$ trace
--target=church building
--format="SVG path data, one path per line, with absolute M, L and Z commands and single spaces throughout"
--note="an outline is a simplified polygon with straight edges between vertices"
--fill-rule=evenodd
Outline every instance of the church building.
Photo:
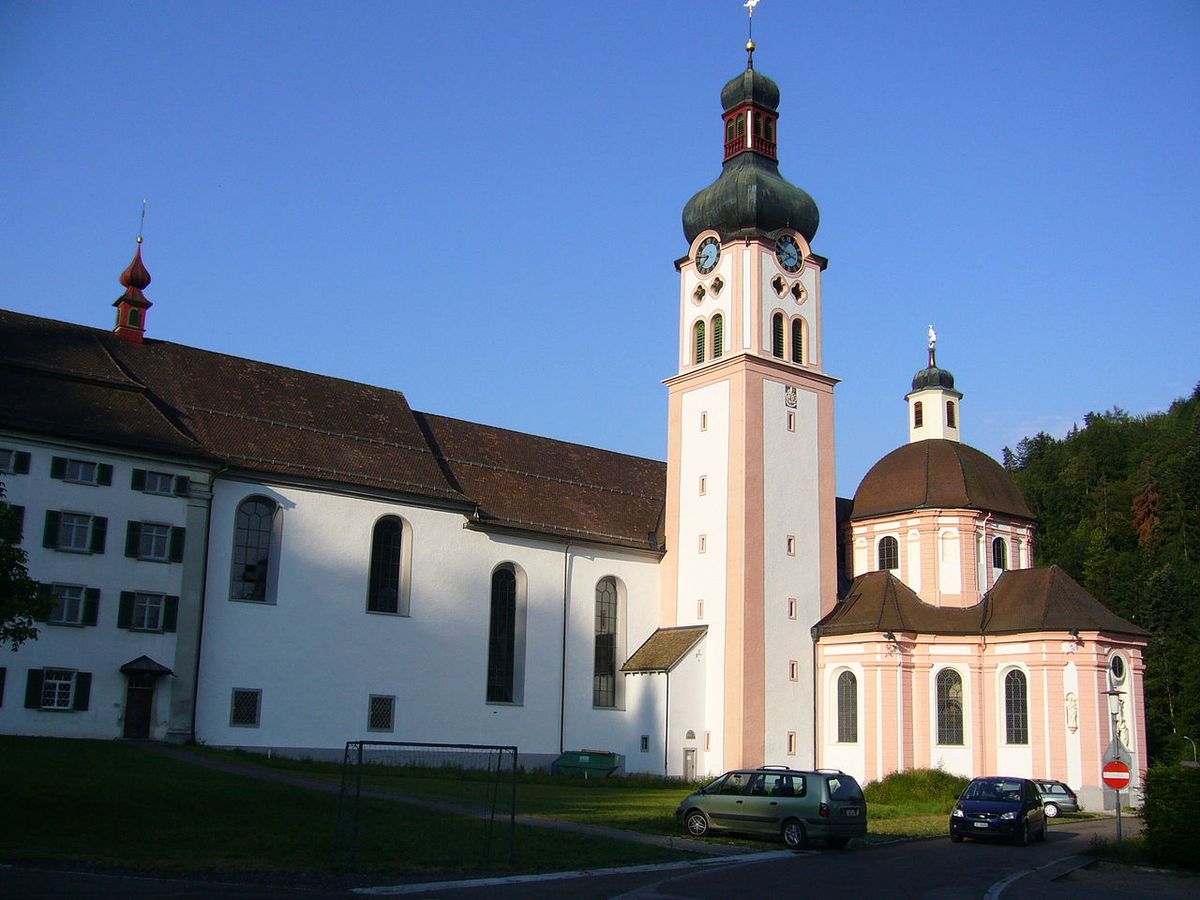
M 57 599 L 39 637 L 0 659 L 0 733 L 165 740 L 330 757 L 354 739 L 517 744 L 525 766 L 545 766 L 566 749 L 618 752 L 627 771 L 690 777 L 758 764 L 841 768 L 866 781 L 912 766 L 1062 779 L 1099 806 L 1100 758 L 1115 733 L 1132 750 L 1135 788 L 1146 760 L 1142 683 L 1146 632 L 1110 613 L 1059 568 L 1035 568 L 1036 521 L 1010 476 L 993 459 L 961 442 L 964 396 L 930 352 L 908 395 L 909 442 L 880 459 L 849 502 L 835 497 L 834 386 L 823 355 L 822 276 L 828 261 L 813 250 L 819 209 L 779 172 L 779 86 L 754 68 L 752 42 L 748 66 L 721 90 L 723 169 L 683 210 L 676 373 L 669 378 L 666 463 L 415 411 L 402 393 L 155 339 L 142 246 L 122 276 L 114 331 L 0 311 L 0 477 L 19 512 L 30 571 Z

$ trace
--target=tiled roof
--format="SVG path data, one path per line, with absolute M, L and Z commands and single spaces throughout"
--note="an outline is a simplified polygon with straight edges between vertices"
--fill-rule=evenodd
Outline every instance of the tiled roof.
M 684 626 L 657 629 L 638 649 L 622 667 L 621 671 L 640 673 L 667 672 L 674 668 L 707 632 L 707 626 Z
M 926 603 L 906 585 L 888 572 L 872 572 L 855 578 L 846 596 L 814 629 L 822 636 L 892 632 L 952 635 L 1010 634 L 1035 631 L 1095 631 L 1145 638 L 1150 632 L 1112 613 L 1058 566 L 1006 571 L 978 605 L 966 608 L 936 607 Z
M 561 538 L 655 549 L 665 493 L 665 463 L 412 411 L 400 392 L 147 338 L 143 344 L 128 343 L 105 331 L 0 310 L 0 387 L 6 400 L 0 410 L 0 427 L 89 441 L 118 448 L 177 454 L 271 477 L 290 477 L 401 495 L 461 508 L 477 525 L 506 527 Z
M 923 508 L 962 508 L 996 512 L 1030 520 L 1034 518 L 1011 476 L 999 463 L 980 451 L 956 441 L 933 439 L 903 445 L 885 456 L 867 473 L 855 494 L 852 518 L 856 520 L 867 517 Z

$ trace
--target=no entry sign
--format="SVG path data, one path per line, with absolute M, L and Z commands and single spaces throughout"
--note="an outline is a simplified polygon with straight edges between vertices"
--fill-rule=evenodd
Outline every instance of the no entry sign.
M 1102 780 L 1107 787 L 1119 791 L 1127 787 L 1130 781 L 1130 767 L 1121 760 L 1111 760 L 1102 767 Z

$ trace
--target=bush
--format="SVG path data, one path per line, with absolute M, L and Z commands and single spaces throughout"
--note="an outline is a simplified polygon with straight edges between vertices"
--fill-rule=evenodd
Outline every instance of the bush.
M 1188 768 L 1160 764 L 1151 767 L 1146 774 L 1144 789 L 1144 806 L 1141 814 L 1145 825 L 1144 832 L 1146 846 L 1152 859 L 1157 863 L 1178 865 L 1197 868 L 1194 846 L 1194 812 L 1200 808 L 1200 768 Z
M 969 782 L 968 778 L 951 774 L 939 769 L 914 769 L 901 772 L 893 772 L 880 781 L 870 783 L 865 786 L 864 793 L 869 803 L 896 805 L 915 802 L 944 804 L 947 810 Z

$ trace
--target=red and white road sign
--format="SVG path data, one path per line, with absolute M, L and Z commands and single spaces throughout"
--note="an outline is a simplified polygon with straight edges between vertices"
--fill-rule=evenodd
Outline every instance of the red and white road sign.
M 1102 767 L 1102 780 L 1107 787 L 1120 791 L 1128 786 L 1131 776 L 1129 766 L 1121 760 L 1111 760 Z

